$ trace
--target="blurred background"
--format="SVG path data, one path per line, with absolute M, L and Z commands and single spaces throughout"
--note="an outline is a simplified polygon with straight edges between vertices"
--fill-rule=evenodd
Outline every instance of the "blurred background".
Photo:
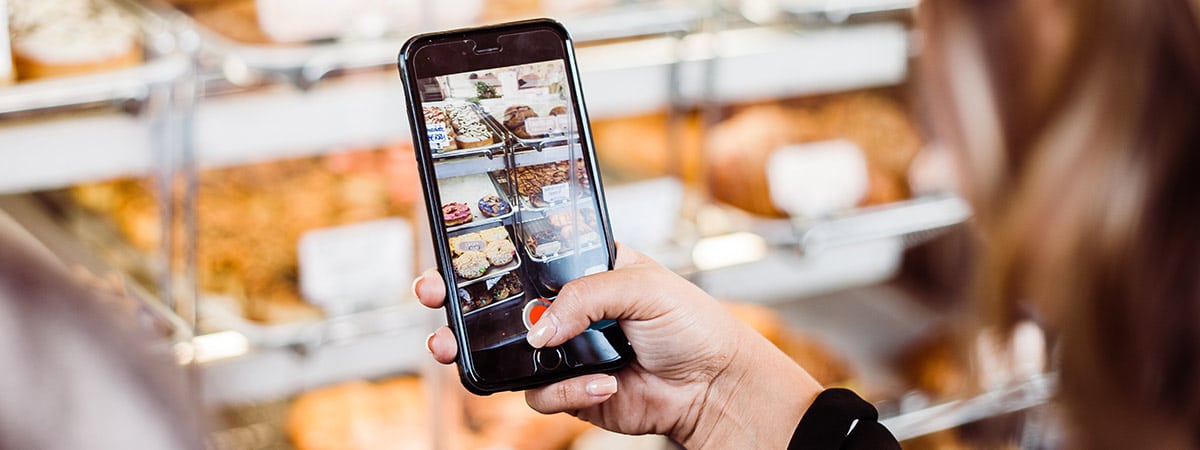
M 1044 337 L 1034 325 L 1019 326 L 1009 351 L 985 333 L 964 334 L 965 287 L 973 263 L 968 206 L 955 194 L 956 174 L 923 128 L 912 75 L 921 40 L 913 19 L 919 0 L 170 0 L 0 0 L 8 42 L 0 46 L 0 220 L 13 222 L 77 273 L 107 281 L 126 295 L 115 307 L 131 326 L 153 331 L 160 349 L 190 371 L 197 409 L 209 420 L 208 447 L 215 449 L 552 449 L 673 448 L 664 438 L 611 435 L 566 415 L 542 416 L 528 409 L 520 393 L 475 398 L 461 389 L 453 368 L 435 367 L 424 348 L 424 338 L 445 316 L 418 306 L 407 287 L 421 269 L 434 265 L 395 58 L 402 42 L 413 33 L 530 17 L 556 17 L 572 32 L 616 239 L 651 256 L 713 294 L 827 385 L 851 386 L 873 402 L 906 448 L 1054 448 L 1059 435 L 1046 404 L 1054 379 L 1044 372 Z M 303 286 L 322 283 L 321 296 Z

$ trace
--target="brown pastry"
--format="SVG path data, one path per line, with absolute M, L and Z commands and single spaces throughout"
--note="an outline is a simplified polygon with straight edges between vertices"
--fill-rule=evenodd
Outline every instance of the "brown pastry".
M 309 230 L 406 214 L 418 194 L 414 191 L 405 204 L 389 193 L 389 181 L 401 177 L 404 183 L 412 183 L 413 178 L 387 175 L 397 173 L 394 160 L 408 165 L 403 173 L 415 172 L 410 143 L 390 147 L 385 151 L 368 149 L 340 152 L 323 156 L 202 170 L 198 187 L 196 252 L 198 282 L 205 296 L 230 299 L 230 309 L 239 309 L 245 317 L 256 322 L 281 323 L 320 319 L 322 312 L 302 300 L 297 283 L 299 272 L 296 242 Z M 73 188 L 72 195 L 82 207 L 99 213 L 119 232 L 122 239 L 145 252 L 157 252 L 160 248 L 162 226 L 158 225 L 158 204 L 151 180 L 118 180 Z
M 196 21 L 220 34 L 237 41 L 252 44 L 273 44 L 273 40 L 265 34 L 260 26 L 257 13 L 256 0 L 234 0 L 192 10 L 192 16 Z
M 354 381 L 311 391 L 299 396 L 288 411 L 285 428 L 289 440 L 299 450 L 334 449 L 432 449 L 433 437 L 429 401 L 422 381 L 415 377 L 403 377 L 378 383 Z
M 528 199 L 534 207 L 543 207 L 549 204 L 543 197 L 542 187 L 570 182 L 569 172 L 570 166 L 569 160 L 532 166 L 517 167 L 517 179 L 518 193 Z M 582 159 L 577 159 L 575 165 L 576 177 L 579 182 L 579 186 L 585 189 L 590 188 L 588 173 Z
M 566 115 L 568 111 L 566 107 L 559 105 L 561 106 L 556 106 L 551 109 L 548 114 L 552 116 Z
M 519 137 L 525 139 L 529 139 L 533 137 L 526 132 L 525 125 L 525 120 L 532 117 L 538 117 L 537 113 L 530 107 L 526 105 L 515 105 L 507 107 L 504 112 L 503 123 L 505 127 Z
M 523 291 L 523 287 L 519 277 L 514 273 L 511 272 L 502 276 L 490 290 L 492 297 L 499 300 L 506 299 Z
M 771 199 L 766 174 L 766 163 L 775 151 L 785 145 L 836 139 L 850 140 L 860 148 L 867 160 L 869 177 L 868 193 L 858 204 L 867 205 L 897 201 L 909 197 L 906 178 L 908 167 L 922 143 L 911 120 L 900 103 L 880 92 L 857 92 L 807 100 L 804 107 L 774 103 L 747 107 L 713 128 L 708 144 L 708 171 L 711 190 L 718 199 L 756 214 L 771 216 L 784 216 Z

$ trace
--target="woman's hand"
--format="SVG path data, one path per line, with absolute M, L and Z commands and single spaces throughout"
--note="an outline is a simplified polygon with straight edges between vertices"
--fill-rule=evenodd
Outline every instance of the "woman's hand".
M 615 270 L 581 278 L 567 284 L 526 338 L 536 348 L 558 346 L 585 330 L 592 322 L 616 318 L 637 354 L 636 361 L 613 376 L 604 374 L 585 375 L 525 392 L 529 406 L 543 413 L 567 412 L 609 430 L 630 434 L 665 434 L 688 448 L 784 448 L 807 406 L 821 389 L 814 379 L 761 336 L 741 322 L 705 292 L 641 254 L 619 246 Z M 423 304 L 434 309 L 443 306 L 446 286 L 436 271 L 430 270 L 414 283 L 414 289 Z M 441 326 L 426 342 L 439 363 L 453 363 L 459 350 L 449 329 Z

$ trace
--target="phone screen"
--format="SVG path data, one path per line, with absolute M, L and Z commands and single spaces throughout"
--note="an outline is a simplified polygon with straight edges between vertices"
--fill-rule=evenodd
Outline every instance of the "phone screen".
M 423 165 L 429 171 L 424 178 L 433 224 L 437 244 L 451 291 L 446 298 L 461 320 L 457 332 L 465 337 L 472 375 L 486 383 L 535 378 L 561 378 L 572 371 L 619 360 L 622 354 L 609 342 L 620 329 L 612 323 L 597 323 L 587 332 L 558 349 L 533 350 L 525 341 L 527 333 L 569 280 L 611 269 L 613 248 L 589 134 L 580 102 L 568 42 L 552 31 L 537 30 L 466 34 L 417 48 L 412 54 L 409 82 L 410 106 L 420 106 L 415 118 Z

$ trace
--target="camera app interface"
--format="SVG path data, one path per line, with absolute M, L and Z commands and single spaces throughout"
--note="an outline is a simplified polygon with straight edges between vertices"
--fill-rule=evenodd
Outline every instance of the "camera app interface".
M 578 120 L 563 59 L 418 79 L 422 108 L 441 206 L 441 219 L 448 235 L 453 267 L 452 280 L 466 324 L 466 332 L 472 351 L 496 348 L 524 340 L 526 333 L 551 303 L 564 283 L 581 276 L 608 269 L 609 254 L 597 212 L 597 203 L 578 128 Z

